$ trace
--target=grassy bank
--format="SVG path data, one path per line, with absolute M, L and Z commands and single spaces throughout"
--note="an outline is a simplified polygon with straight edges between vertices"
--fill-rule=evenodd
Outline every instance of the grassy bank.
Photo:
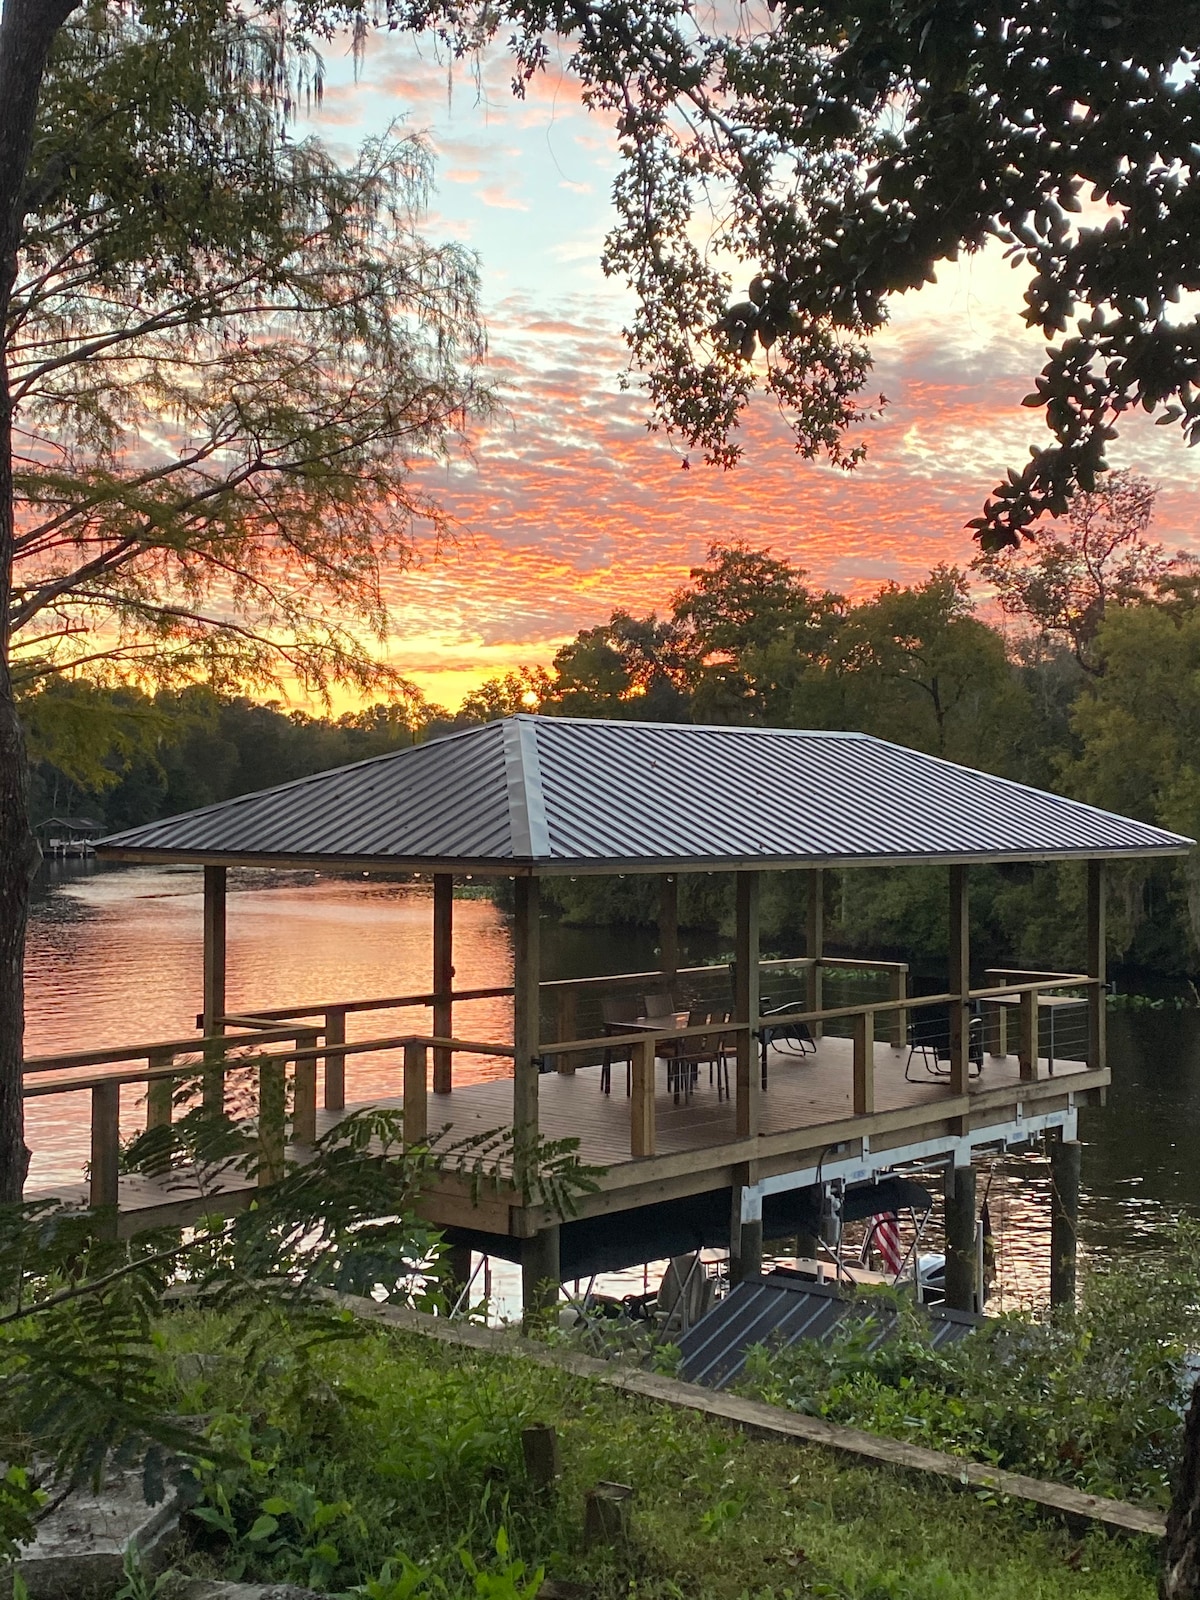
M 1137 1271 L 1095 1268 L 1084 1275 L 1079 1306 L 1069 1313 L 1019 1313 L 990 1319 L 968 1339 L 935 1351 L 927 1323 L 904 1297 L 884 1297 L 899 1314 L 898 1335 L 875 1348 L 876 1322 L 867 1308 L 861 1321 L 848 1320 L 826 1344 L 803 1341 L 787 1350 L 758 1349 L 751 1357 L 741 1389 L 755 1399 L 1071 1486 L 1082 1491 L 1166 1508 L 1183 1448 L 1180 1408 L 1185 1355 L 1200 1348 L 1200 1229 L 1180 1224 L 1169 1246 L 1143 1253 Z
M 815 1595 L 871 1600 L 1151 1600 L 1157 1548 L 1091 1533 L 1081 1539 L 1018 1508 L 882 1470 L 850 1467 L 819 1450 L 756 1441 L 698 1417 L 627 1398 L 513 1356 L 445 1350 L 417 1337 L 376 1329 L 344 1341 L 308 1340 L 291 1325 L 268 1314 L 236 1340 L 223 1320 L 191 1311 L 171 1316 L 164 1331 L 162 1359 L 174 1373 L 180 1410 L 206 1414 L 226 1460 L 202 1474 L 203 1497 L 190 1518 L 192 1566 L 245 1578 L 298 1581 L 375 1600 L 531 1600 L 541 1570 L 599 1600 L 790 1600 Z M 601 1479 L 633 1486 L 632 1538 L 624 1549 L 583 1551 L 582 1496 Z M 531 1421 L 553 1421 L 560 1433 L 563 1473 L 560 1493 L 545 1502 L 529 1488 L 522 1461 L 520 1430 Z

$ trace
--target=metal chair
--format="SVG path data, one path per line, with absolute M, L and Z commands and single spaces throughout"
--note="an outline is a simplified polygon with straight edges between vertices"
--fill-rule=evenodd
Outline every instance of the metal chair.
M 905 1067 L 905 1080 L 911 1082 L 915 1081 L 910 1074 L 910 1069 L 915 1055 L 922 1058 L 927 1076 L 943 1078 L 949 1075 L 950 1049 L 949 1017 L 943 1014 L 930 1016 L 910 1015 L 908 1026 L 908 1054 Z M 969 1067 L 974 1069 L 973 1075 L 979 1077 L 983 1068 L 983 1018 L 977 1014 L 972 1014 L 969 1019 L 968 1040 Z
M 700 1066 L 708 1064 L 711 1084 L 715 1076 L 719 1099 L 729 1095 L 728 1061 L 727 1057 L 730 1036 L 718 1031 L 664 1041 L 661 1051 L 668 1063 L 668 1087 L 672 1090 L 677 1104 L 681 1093 L 688 1098 L 698 1080 Z M 727 1011 L 714 1011 L 709 1008 L 692 1008 L 688 1014 L 687 1027 L 705 1027 L 710 1024 L 726 1024 L 730 1019 Z
M 768 1048 L 773 1045 L 778 1054 L 795 1059 L 817 1054 L 817 1044 L 807 1023 L 797 1020 L 789 1020 L 770 1025 L 765 1019 L 788 1012 L 794 1012 L 799 1008 L 795 1002 L 767 1009 L 769 1002 L 765 1002 L 760 1014 L 764 1020 L 760 1028 L 761 1072 L 762 1088 L 767 1088 L 768 1066 Z
M 601 1015 L 605 1031 L 623 1032 L 622 1025 L 632 1023 L 639 1016 L 637 999 L 634 995 L 609 997 L 601 1000 Z M 627 1097 L 631 1092 L 632 1052 L 629 1046 L 619 1046 L 614 1049 L 606 1047 L 603 1052 L 601 1067 L 601 1092 L 608 1095 L 611 1090 L 611 1071 L 614 1058 L 625 1063 Z

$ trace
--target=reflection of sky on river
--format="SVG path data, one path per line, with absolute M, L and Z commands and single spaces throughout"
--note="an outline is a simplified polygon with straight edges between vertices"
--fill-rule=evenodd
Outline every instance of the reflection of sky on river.
M 200 995 L 202 897 L 198 870 L 142 868 L 63 874 L 36 902 L 28 950 L 28 1054 L 111 1043 L 193 1036 Z M 232 873 L 229 909 L 229 1001 L 232 1009 L 421 992 L 431 983 L 429 887 L 260 872 Z M 1116 1012 L 1109 1020 L 1114 1082 L 1106 1109 L 1082 1113 L 1079 1134 L 1086 1143 L 1080 1241 L 1084 1256 L 1136 1255 L 1162 1237 L 1183 1210 L 1200 1216 L 1200 1171 L 1194 1130 L 1200 1122 L 1200 1024 L 1194 1012 Z M 1007 1308 L 1044 1301 L 1048 1285 L 1049 1173 L 1044 1157 L 1031 1153 L 986 1162 L 979 1174 L 979 1194 L 988 1196 L 999 1275 L 992 1305 Z M 34 1183 L 77 1178 L 87 1158 L 88 1105 L 83 1094 L 27 1103 Z M 511 982 L 511 943 L 507 920 L 490 899 L 456 900 L 456 984 L 463 989 Z M 546 977 L 575 976 L 652 966 L 650 935 L 558 929 L 543 939 Z M 459 1037 L 505 1041 L 511 1038 L 511 1005 L 501 999 L 468 1003 L 455 1010 Z M 398 1062 L 391 1056 L 350 1058 L 348 1096 L 358 1100 L 398 1093 Z M 350 1019 L 351 1038 L 432 1026 L 428 1013 L 417 1010 Z M 506 1062 L 480 1057 L 460 1059 L 455 1071 L 467 1079 L 506 1075 Z M 131 1133 L 145 1116 L 138 1088 L 127 1088 L 122 1095 L 122 1126 Z M 642 1289 L 640 1269 L 612 1283 L 619 1293 Z M 922 1248 L 940 1247 L 935 1227 Z M 512 1294 L 507 1270 L 495 1280 Z

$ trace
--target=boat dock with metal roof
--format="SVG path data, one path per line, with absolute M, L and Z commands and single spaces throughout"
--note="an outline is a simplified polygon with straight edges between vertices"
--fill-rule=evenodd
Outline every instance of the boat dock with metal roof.
M 408 1142 L 511 1129 L 511 1154 L 500 1158 L 496 1185 L 474 1198 L 461 1178 L 438 1178 L 422 1200 L 426 1215 L 459 1242 L 521 1259 L 529 1295 L 539 1283 L 583 1274 L 656 1216 L 673 1238 L 723 1217 L 736 1277 L 757 1273 L 764 1232 L 792 1213 L 797 1195 L 823 1182 L 863 1183 L 917 1159 L 968 1172 L 972 1154 L 1048 1133 L 1070 1146 L 1078 1108 L 1102 1094 L 1110 1079 L 1105 1050 L 1105 862 L 1186 852 L 1193 841 L 1149 825 L 860 734 L 606 722 L 522 715 L 133 829 L 100 842 L 97 854 L 112 861 L 194 863 L 205 869 L 204 955 L 199 1036 L 28 1061 L 26 1094 L 92 1090 L 91 1203 L 116 1206 L 124 1231 L 250 1200 L 244 1179 L 202 1196 L 119 1173 L 120 1089 L 145 1093 L 149 1121 L 171 1117 L 171 1082 L 204 1062 L 213 1103 L 221 1104 L 223 1074 L 243 1058 L 283 1065 L 293 1081 L 288 1127 L 261 1124 L 272 1153 L 263 1182 L 346 1113 L 355 1056 L 390 1054 Z M 230 1013 L 226 1003 L 226 873 L 240 865 L 431 874 L 434 891 L 428 992 Z M 914 995 L 904 961 L 838 958 L 824 949 L 824 871 L 847 865 L 945 868 L 950 955 L 945 992 Z M 969 883 L 973 864 L 1078 861 L 1085 881 L 1087 967 L 1081 972 L 971 971 Z M 658 971 L 548 983 L 541 978 L 538 883 L 544 876 L 647 873 L 659 878 L 661 964 Z M 488 990 L 456 990 L 453 963 L 454 878 L 468 875 L 513 879 L 513 981 Z M 676 908 L 680 873 L 729 872 L 736 882 L 736 946 L 733 967 L 680 968 Z M 794 872 L 806 901 L 807 947 L 788 960 L 763 962 L 759 946 L 759 891 L 764 871 Z M 577 1138 L 581 1159 L 605 1171 L 572 1218 L 544 1202 L 537 1185 L 537 1139 Z M 482 995 L 512 995 L 512 1033 L 482 1042 L 456 1036 L 455 1008 Z M 660 994 L 706 1021 L 671 1016 L 605 1030 L 602 1001 Z M 1046 1018 L 1066 1006 L 1078 1021 L 1077 1038 L 1046 1049 Z M 491 1080 L 464 1082 L 454 1066 L 466 1055 L 491 1059 Z M 721 1061 L 697 1072 L 719 1018 Z M 851 972 L 860 986 L 856 999 L 837 1002 L 836 983 Z M 921 1019 L 935 1022 L 945 1037 L 922 1044 Z

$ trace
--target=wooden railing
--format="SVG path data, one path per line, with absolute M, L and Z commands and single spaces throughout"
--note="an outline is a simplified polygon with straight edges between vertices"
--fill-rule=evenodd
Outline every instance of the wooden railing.
M 256 1072 L 259 1183 L 271 1183 L 283 1172 L 287 1130 L 288 1073 L 291 1068 L 291 1141 L 310 1146 L 317 1138 L 319 1067 L 324 1062 L 324 1107 L 333 1113 L 344 1109 L 346 1059 L 370 1053 L 401 1052 L 405 1143 L 420 1143 L 429 1133 L 429 1056 L 433 1051 L 435 1091 L 439 1090 L 437 1064 L 458 1054 L 513 1058 L 513 1046 L 428 1034 L 391 1034 L 347 1041 L 347 1015 L 434 1005 L 437 995 L 423 994 L 262 1009 L 223 1017 L 226 1033 L 46 1055 L 25 1061 L 24 1093 L 29 1099 L 83 1090 L 91 1092 L 90 1201 L 98 1207 L 117 1203 L 120 1148 L 120 1087 L 146 1084 L 146 1126 L 162 1126 L 172 1120 L 176 1085 L 185 1078 L 219 1075 L 239 1067 Z M 880 1040 L 899 1050 L 907 1042 L 910 1015 L 929 1009 L 980 1006 L 985 1020 L 985 1046 L 993 1056 L 1006 1055 L 1014 1021 L 1021 1082 L 1037 1079 L 1040 1008 L 1060 1001 L 1066 989 L 1088 998 L 1089 1007 L 1103 1004 L 1102 980 L 1084 975 L 990 968 L 985 977 L 999 981 L 963 994 L 911 995 L 905 963 L 830 957 L 817 962 L 802 958 L 762 963 L 763 971 L 843 968 L 887 974 L 892 994 L 847 1006 L 797 1006 L 747 1020 L 679 1026 L 667 1019 L 660 1028 L 584 1037 L 562 1037 L 539 1045 L 540 1060 L 572 1071 L 572 1060 L 605 1052 L 627 1054 L 631 1063 L 630 1154 L 636 1158 L 654 1155 L 656 1062 L 665 1045 L 718 1033 L 740 1045 L 743 1084 L 764 1030 L 803 1024 L 816 1039 L 828 1024 L 847 1024 L 852 1042 L 852 1110 L 857 1118 L 875 1113 L 875 1047 Z M 663 973 L 637 973 L 548 983 L 542 989 L 560 995 L 664 986 Z M 966 1094 L 969 1065 L 960 1042 L 946 1078 L 949 1094 Z M 511 986 L 453 991 L 454 1002 L 508 996 Z M 681 969 L 680 978 L 712 977 L 718 968 Z
M 123 1085 L 146 1084 L 146 1127 L 169 1125 L 174 1113 L 175 1086 L 182 1080 L 205 1077 L 216 1058 L 222 1071 L 255 1070 L 257 1077 L 256 1107 L 257 1181 L 261 1187 L 283 1175 L 288 1132 L 287 1070 L 293 1067 L 291 1142 L 310 1147 L 317 1139 L 317 1066 L 330 1053 L 318 1030 L 265 1029 L 258 1034 L 222 1035 L 32 1058 L 25 1062 L 24 1097 L 33 1098 L 83 1091 L 91 1092 L 89 1203 L 96 1207 L 117 1205 L 120 1161 L 120 1090 Z M 340 1043 L 339 1056 L 401 1051 L 404 1106 L 403 1137 L 405 1145 L 421 1144 L 428 1135 L 428 1059 L 430 1050 L 512 1058 L 513 1047 L 486 1042 L 405 1034 Z M 262 1045 L 288 1043 L 287 1050 L 262 1049 Z
M 803 1024 L 816 1040 L 828 1022 L 848 1022 L 852 1044 L 852 1112 L 857 1118 L 875 1114 L 875 1048 L 882 1023 L 883 1041 L 898 1051 L 906 1045 L 911 1012 L 977 1004 L 992 1008 L 1000 1028 L 1017 998 L 1019 1078 L 1024 1083 L 1038 1080 L 1039 1008 L 1043 997 L 1053 997 L 1064 989 L 1096 990 L 1101 980 L 1078 974 L 1009 974 L 1020 981 L 971 990 L 965 994 L 949 992 L 915 996 L 907 992 L 907 966 L 864 961 L 855 965 L 874 970 L 894 969 L 896 991 L 891 998 L 845 1006 L 813 1008 L 802 1006 L 745 1021 L 706 1022 L 682 1028 L 665 1020 L 662 1028 L 579 1039 L 558 1040 L 541 1046 L 542 1057 L 560 1061 L 599 1050 L 629 1056 L 631 1065 L 630 1104 L 630 1153 L 635 1159 L 656 1154 L 655 1103 L 655 1064 L 662 1046 L 701 1036 L 748 1037 L 752 1051 L 765 1030 Z M 963 1029 L 957 1049 L 951 1049 L 946 1092 L 956 1096 L 968 1093 L 970 1057 L 969 1029 Z M 1007 1054 L 1006 1034 L 991 1054 Z M 950 1028 L 947 1044 L 955 1037 Z

